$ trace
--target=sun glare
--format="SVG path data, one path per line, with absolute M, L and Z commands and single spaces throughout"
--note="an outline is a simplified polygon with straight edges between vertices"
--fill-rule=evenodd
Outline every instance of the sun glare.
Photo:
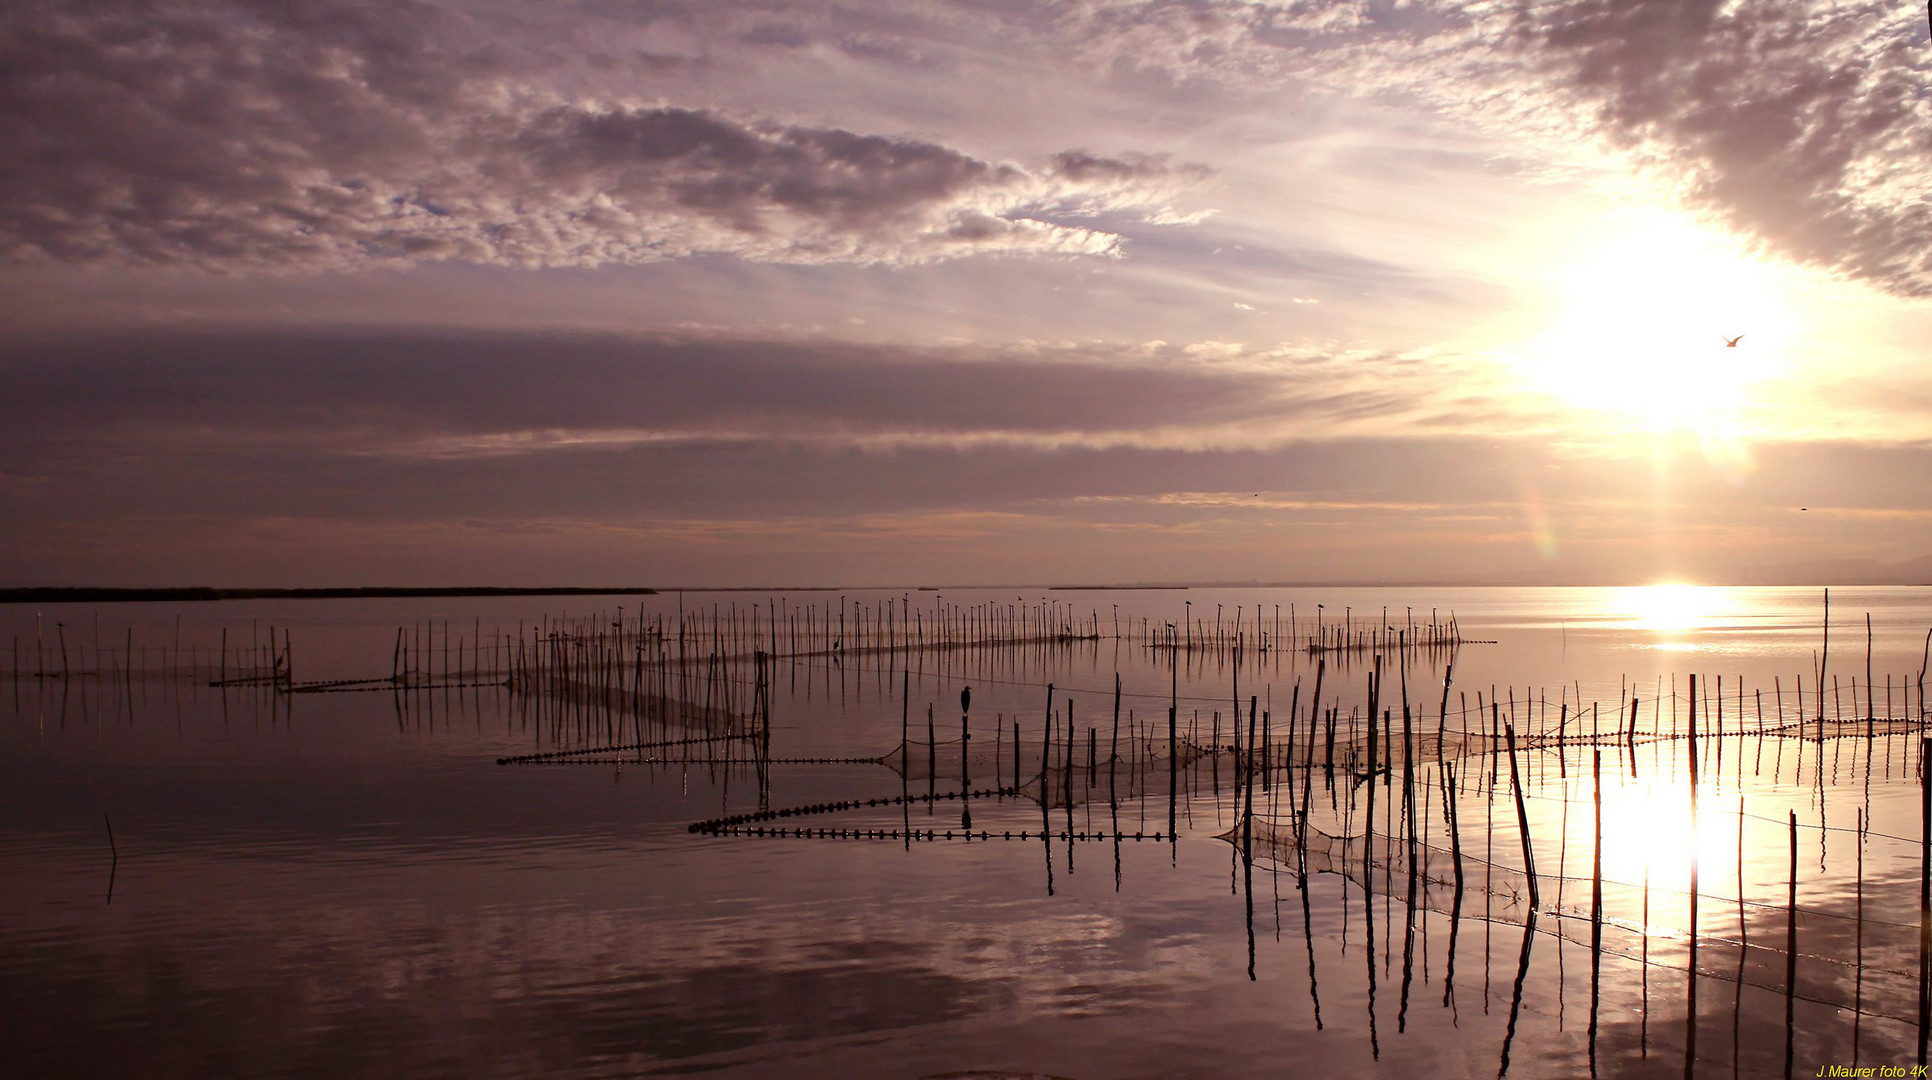
M 1691 820 L 1689 787 L 1681 781 L 1648 779 L 1638 782 L 1622 777 L 1605 785 L 1603 796 L 1604 829 L 1603 872 L 1606 879 L 1635 884 L 1646 879 L 1660 889 L 1687 889 L 1693 859 L 1708 868 L 1724 867 L 1735 850 L 1736 823 L 1711 806 L 1704 807 L 1694 834 L 1687 826 Z M 1587 801 L 1590 793 L 1579 788 L 1576 797 Z
M 1684 584 L 1658 584 L 1617 590 L 1615 604 L 1617 614 L 1629 620 L 1629 626 L 1659 633 L 1676 634 L 1698 629 L 1731 612 L 1734 603 L 1728 589 Z
M 1525 376 L 1532 385 L 1574 406 L 1626 414 L 1655 431 L 1712 431 L 1732 436 L 1754 385 L 1784 370 L 1783 348 L 1796 329 L 1781 270 L 1683 215 L 1655 211 L 1637 214 L 1557 273 L 1559 307 L 1550 326 L 1521 356 Z

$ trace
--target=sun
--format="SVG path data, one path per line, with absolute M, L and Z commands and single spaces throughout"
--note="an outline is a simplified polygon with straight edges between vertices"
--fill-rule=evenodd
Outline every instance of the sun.
M 1620 588 L 1615 591 L 1608 615 L 1622 626 L 1668 635 L 1690 633 L 1733 616 L 1737 608 L 1737 600 L 1728 588 L 1674 583 L 1662 583 L 1645 586 Z
M 1574 407 L 1623 414 L 1657 431 L 1709 431 L 1718 426 L 1729 436 L 1750 403 L 1753 387 L 1782 373 L 1789 366 L 1784 350 L 1796 331 L 1785 270 L 1752 254 L 1741 245 L 1680 213 L 1654 210 L 1618 214 L 1604 234 L 1552 274 L 1558 304 L 1549 325 L 1518 355 L 1522 374 L 1530 385 Z

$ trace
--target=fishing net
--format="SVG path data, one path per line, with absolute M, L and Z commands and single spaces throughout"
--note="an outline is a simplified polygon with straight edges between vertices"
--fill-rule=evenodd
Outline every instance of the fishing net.
M 1261 866 L 1301 875 L 1330 874 L 1342 877 L 1368 897 L 1402 905 L 1404 913 L 1436 912 L 1452 918 L 1515 926 L 1641 963 L 1686 969 L 1692 962 L 1692 907 L 1689 892 L 1646 884 L 1540 872 L 1534 875 L 1536 904 L 1533 908 L 1530 873 L 1465 849 L 1374 833 L 1342 837 L 1296 821 L 1252 817 L 1217 836 Z M 1913 1020 L 1896 1009 L 1916 991 L 1917 927 L 1802 907 L 1797 909 L 1801 979 L 1796 997 L 1902 1021 Z M 1699 893 L 1695 965 L 1699 976 L 1783 993 L 1786 987 L 1787 936 L 1794 913 L 1786 906 Z M 1593 920 L 1593 894 L 1601 887 L 1600 917 Z M 1863 963 L 1855 964 L 1851 953 L 1854 933 Z M 1861 965 L 1864 973 L 1856 991 L 1850 977 Z

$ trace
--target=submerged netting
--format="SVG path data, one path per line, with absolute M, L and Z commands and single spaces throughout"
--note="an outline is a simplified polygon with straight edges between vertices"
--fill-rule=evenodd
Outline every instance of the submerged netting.
M 1534 876 L 1538 904 L 1532 908 L 1530 873 L 1463 848 L 1459 874 L 1456 848 L 1374 833 L 1344 838 L 1307 825 L 1255 817 L 1218 835 L 1259 864 L 1295 874 L 1338 874 L 1370 896 L 1403 905 L 1407 910 L 1523 927 L 1590 949 L 1594 937 L 1602 951 L 1644 963 L 1683 968 L 1691 966 L 1691 895 L 1685 891 L 1614 880 L 1601 881 L 1601 917 L 1593 921 L 1593 878 L 1540 872 Z M 1896 1011 L 1916 993 L 1917 926 L 1812 909 L 1699 893 L 1694 963 L 1698 976 L 1785 992 L 1788 932 L 1794 913 L 1799 931 L 1799 998 L 1906 1022 L 1916 1021 Z M 1862 967 L 1861 1001 L 1845 982 Z M 1856 933 L 1861 952 L 1854 964 L 1852 938 Z
M 1400 719 L 1390 716 L 1370 730 L 1361 716 L 1340 719 L 1332 735 L 1322 723 L 1277 727 L 1260 758 L 1273 766 L 1320 767 L 1366 771 L 1372 761 L 1377 772 L 1403 760 L 1405 737 Z M 1699 723 L 1699 743 L 1715 736 L 1762 736 L 1821 740 L 1913 734 L 1926 731 L 1926 721 L 1907 717 L 1808 719 L 1765 722 L 1737 721 L 1734 714 L 1730 723 L 1716 722 L 1708 716 Z M 1592 718 L 1587 711 L 1570 714 L 1562 723 L 1544 730 L 1518 729 L 1515 733 L 1518 750 L 1553 750 L 1561 747 L 1641 745 L 1686 739 L 1688 730 L 1621 727 L 1616 715 Z M 1502 727 L 1453 716 L 1446 722 L 1417 719 L 1410 724 L 1408 755 L 1417 762 L 1505 755 L 1509 741 Z
M 1176 742 L 1171 755 L 1168 740 L 1139 738 L 1114 743 L 1102 738 L 1090 743 L 1083 737 L 1046 743 L 1036 730 L 1031 739 L 1023 736 L 1016 747 L 1009 731 L 973 735 L 970 740 L 941 738 L 930 741 L 913 737 L 879 757 L 880 763 L 909 779 L 958 778 L 964 772 L 976 777 L 993 775 L 996 769 L 1006 776 L 1037 777 L 1043 773 L 1059 774 L 1071 768 L 1082 787 L 1091 776 L 1104 785 L 1110 773 L 1122 777 L 1145 770 L 1165 771 L 1177 763 L 1182 769 L 1216 753 L 1184 739 Z
M 1010 737 L 1000 740 L 975 736 L 967 743 L 960 740 L 918 741 L 902 744 L 876 760 L 908 782 L 963 785 L 999 784 L 1056 808 L 1167 795 L 1178 761 L 1181 771 L 1213 755 L 1211 750 L 1182 741 L 1176 743 L 1172 758 L 1167 740 L 1141 740 L 1112 747 L 1097 740 L 1092 747 L 1077 738 L 1071 750 L 1065 743 L 1044 749 L 1040 741 L 1022 740 L 1017 756 Z
M 1767 735 L 1827 739 L 1922 733 L 1926 727 L 1925 722 L 1906 718 L 1876 717 L 1869 721 L 1863 718 L 1849 719 L 1802 720 L 1764 727 L 1761 732 Z M 1746 729 L 1755 734 L 1761 729 Z

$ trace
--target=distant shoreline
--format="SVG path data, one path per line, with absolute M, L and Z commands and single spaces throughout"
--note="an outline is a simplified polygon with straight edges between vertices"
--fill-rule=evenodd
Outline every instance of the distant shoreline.
M 0 604 L 163 602 L 202 602 L 267 599 L 468 598 L 568 596 L 643 596 L 694 593 L 752 593 L 756 594 L 982 590 L 1101 591 L 1123 592 L 1252 589 L 1437 589 L 1642 587 L 1623 583 L 1574 584 L 1555 586 L 1544 583 L 1502 582 L 1452 584 L 1435 582 L 1362 583 L 1308 582 L 1300 583 L 1119 584 L 1115 585 L 1069 585 L 829 586 L 503 587 L 334 587 L 298 588 L 134 587 L 0 587 Z M 1738 584 L 1731 582 L 1695 583 L 1703 587 L 1786 588 L 1845 587 L 1932 588 L 1932 581 L 1876 582 L 1836 581 Z
M 511 596 L 655 595 L 659 590 L 641 587 L 400 587 L 246 588 L 182 587 L 142 588 L 82 587 L 32 587 L 0 589 L 0 603 L 156 602 L 186 602 L 263 599 L 444 598 Z

